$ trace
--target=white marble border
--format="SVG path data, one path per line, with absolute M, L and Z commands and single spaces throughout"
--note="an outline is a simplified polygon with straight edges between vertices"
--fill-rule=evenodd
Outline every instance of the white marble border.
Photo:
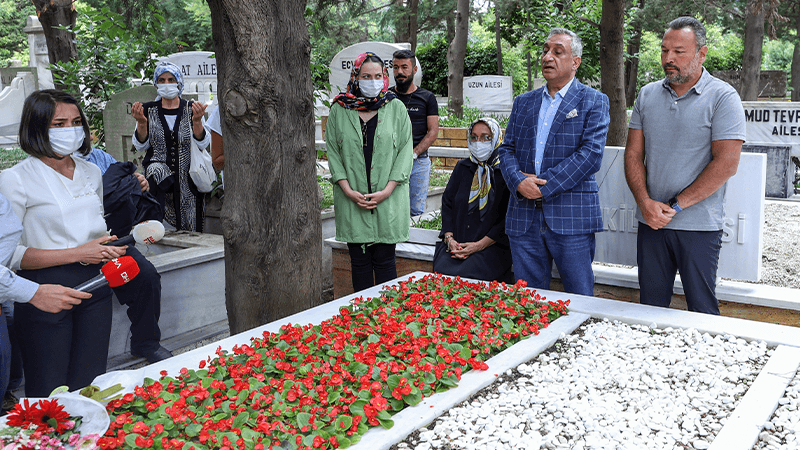
M 489 371 L 471 371 L 464 374 L 458 387 L 433 395 L 414 407 L 407 407 L 393 417 L 395 423 L 393 429 L 373 428 L 363 436 L 361 442 L 349 448 L 356 450 L 386 450 L 417 429 L 430 423 L 441 414 L 493 382 L 498 375 L 527 361 L 552 345 L 561 335 L 570 333 L 589 317 L 603 318 L 660 327 L 692 328 L 713 334 L 730 334 L 749 340 L 762 340 L 771 345 L 785 345 L 776 351 L 715 441 L 711 448 L 730 450 L 745 450 L 751 448 L 763 423 L 771 415 L 789 380 L 800 362 L 800 328 L 751 321 L 727 317 L 713 316 L 685 311 L 548 291 L 538 290 L 550 301 L 571 299 L 569 315 L 557 320 L 533 339 L 523 340 L 487 361 Z M 230 351 L 235 344 L 248 343 L 252 337 L 261 337 L 264 331 L 277 332 L 282 324 L 316 324 L 338 313 L 340 307 L 348 305 L 351 299 L 360 296 L 369 297 L 378 295 L 380 288 L 374 287 L 208 345 L 144 368 L 144 375 L 157 380 L 163 370 L 174 376 L 183 368 L 196 368 L 199 362 L 215 352 L 218 346 Z M 415 272 L 392 281 L 404 281 L 410 276 L 423 277 L 425 272 Z

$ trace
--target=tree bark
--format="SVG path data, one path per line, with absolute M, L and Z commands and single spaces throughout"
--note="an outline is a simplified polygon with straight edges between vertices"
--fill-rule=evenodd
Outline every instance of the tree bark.
M 402 0 L 396 0 L 395 5 L 399 12 L 395 21 L 395 42 L 402 43 L 406 42 L 411 44 L 411 50 L 415 51 L 417 43 L 418 17 L 417 15 L 419 3 L 419 0 L 408 0 L 407 4 Z
M 495 23 L 495 34 L 497 54 L 497 75 L 503 76 L 503 61 L 502 46 L 501 27 L 500 14 L 496 0 L 494 3 Z
M 764 6 L 761 0 L 747 0 L 747 6 L 745 22 L 745 34 L 743 54 L 742 75 L 742 80 L 740 96 L 743 101 L 753 101 L 757 100 L 759 95 L 760 73 L 760 68 L 764 35 Z
M 627 52 L 629 56 L 625 62 L 625 83 L 626 105 L 631 108 L 634 104 L 637 92 L 638 78 L 639 53 L 641 48 L 642 28 L 641 20 L 636 20 L 633 26 L 631 37 L 628 44 L 628 48 Z M 644 0 L 638 0 L 638 8 L 641 10 L 644 6 Z
M 76 23 L 77 13 L 73 0 L 33 0 L 39 20 L 42 26 L 48 49 L 48 55 L 50 63 L 67 62 L 77 58 L 77 51 L 74 32 L 58 28 L 63 26 L 72 29 Z M 55 86 L 60 89 L 63 86 Z
M 470 0 L 458 0 L 455 16 L 455 36 L 448 48 L 447 56 L 448 66 L 448 85 L 449 107 L 454 114 L 460 117 L 463 115 L 463 85 L 464 65 L 467 42 L 469 23 L 469 16 Z
M 627 119 L 625 95 L 624 70 L 624 24 L 625 0 L 603 0 L 600 34 L 601 91 L 609 97 L 610 107 L 610 123 L 607 138 L 607 145 L 618 146 L 624 146 L 627 138 Z
M 222 212 L 222 225 L 225 244 L 226 304 L 231 333 L 237 333 L 287 316 L 319 304 L 321 297 L 321 223 L 316 178 L 316 153 L 314 145 L 314 107 L 310 69 L 310 41 L 303 15 L 306 2 L 289 2 L 281 0 L 209 0 L 212 22 L 212 32 L 218 67 L 218 87 L 225 151 L 226 192 Z

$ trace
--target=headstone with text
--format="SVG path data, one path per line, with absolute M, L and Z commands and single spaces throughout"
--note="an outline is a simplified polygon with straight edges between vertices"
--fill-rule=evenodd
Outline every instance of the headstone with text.
M 764 194 L 766 175 L 766 156 L 762 154 L 742 153 L 737 173 L 728 181 L 725 194 L 725 215 L 718 273 L 719 277 L 751 281 L 758 281 L 761 275 L 763 242 L 762 231 L 764 220 Z M 635 218 L 637 207 L 635 200 L 626 183 L 624 171 L 624 148 L 606 146 L 604 152 L 603 161 L 599 172 L 595 175 L 598 182 L 604 231 L 596 234 L 596 246 L 595 261 L 633 266 L 637 265 L 637 228 L 642 225 Z
M 513 81 L 511 76 L 486 75 L 480 76 L 464 77 L 463 82 L 463 86 L 464 102 L 465 106 L 474 107 L 486 112 L 493 112 L 510 113 L 513 103 Z
M 29 51 L 30 61 L 29 65 L 37 70 L 37 83 L 40 89 L 54 89 L 54 84 L 52 74 L 49 68 L 50 61 L 49 60 L 48 50 L 43 28 L 37 16 L 32 15 L 27 17 L 26 24 L 23 30 L 28 36 Z
M 184 83 L 184 94 L 196 94 L 198 101 L 205 103 L 212 101 L 212 105 L 206 110 L 210 114 L 217 102 L 216 94 L 217 90 L 217 73 L 216 59 L 213 57 L 215 52 L 201 51 L 189 51 L 185 52 L 175 53 L 159 59 L 162 61 L 167 61 L 177 65 L 181 70 Z
M 393 73 L 392 56 L 395 51 L 400 50 L 410 50 L 410 44 L 406 43 L 391 43 L 372 41 L 355 44 L 345 48 L 335 55 L 331 61 L 330 68 L 329 81 L 331 85 L 331 97 L 336 96 L 340 92 L 345 92 L 350 78 L 354 60 L 361 54 L 368 51 L 374 53 L 380 57 L 384 62 L 388 71 L 390 81 L 388 86 L 394 86 L 395 84 Z M 417 62 L 417 73 L 414 78 L 414 84 L 421 87 L 422 77 L 422 70 Z
M 745 114 L 746 128 L 746 146 L 752 144 L 760 144 L 780 147 L 786 145 L 790 146 L 789 156 L 800 157 L 800 103 L 792 102 L 759 102 L 742 102 Z M 784 197 L 793 194 L 792 180 L 787 181 L 782 174 L 794 172 L 794 167 L 789 157 L 778 157 L 774 154 L 768 159 L 768 191 L 774 191 L 771 196 Z M 774 189 L 775 183 L 783 183 L 787 185 Z M 778 195 L 777 192 L 785 192 L 787 195 Z M 775 149 L 773 153 L 783 151 Z
M 131 114 L 131 107 L 136 102 L 144 103 L 153 100 L 156 95 L 156 88 L 152 84 L 129 89 L 118 93 L 111 96 L 103 112 L 106 152 L 119 161 L 132 161 L 141 168 L 142 154 L 135 154 L 131 151 L 133 134 L 136 127 L 136 121 Z M 186 94 L 181 97 L 188 100 L 197 100 L 196 94 Z

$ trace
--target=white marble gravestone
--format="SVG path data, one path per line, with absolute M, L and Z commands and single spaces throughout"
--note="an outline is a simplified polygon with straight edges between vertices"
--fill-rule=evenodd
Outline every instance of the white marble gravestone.
M 725 216 L 718 272 L 719 277 L 751 281 L 760 280 L 763 243 L 762 232 L 764 220 L 764 194 L 766 175 L 766 155 L 760 154 L 742 153 L 737 173 L 728 181 L 725 196 Z M 633 266 L 637 265 L 636 240 L 639 223 L 634 216 L 637 208 L 634 198 L 627 185 L 624 174 L 624 148 L 606 146 L 600 171 L 595 175 L 600 186 L 600 201 L 602 210 L 604 231 L 596 234 L 596 246 L 595 261 Z
M 463 90 L 465 106 L 474 107 L 487 112 L 501 112 L 510 113 L 513 103 L 513 81 L 511 76 L 487 75 L 465 77 L 463 80 Z
M 331 97 L 345 91 L 350 78 L 354 60 L 362 53 L 369 51 L 379 56 L 384 62 L 388 71 L 390 81 L 388 86 L 394 86 L 395 84 L 392 67 L 392 56 L 395 51 L 400 50 L 410 50 L 410 44 L 406 43 L 391 43 L 371 41 L 355 44 L 345 48 L 335 55 L 331 61 L 330 68 L 329 81 L 331 85 Z M 414 78 L 414 84 L 421 87 L 422 75 L 422 71 L 417 60 L 417 73 Z
M 184 94 L 197 94 L 197 100 L 203 103 L 211 102 L 211 106 L 207 107 L 207 113 L 211 113 L 217 103 L 216 92 L 217 94 L 217 71 L 216 60 L 214 56 L 214 52 L 204 51 L 188 51 L 186 52 L 175 53 L 159 59 L 161 61 L 167 61 L 176 65 L 181 68 L 184 84 Z

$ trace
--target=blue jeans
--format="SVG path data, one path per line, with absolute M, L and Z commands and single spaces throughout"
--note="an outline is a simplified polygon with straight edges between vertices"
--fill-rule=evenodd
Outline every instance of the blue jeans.
M 411 216 L 417 216 L 425 213 L 426 202 L 429 186 L 431 166 L 431 161 L 429 157 L 418 158 L 413 161 L 413 167 L 410 176 L 409 184 L 410 198 L 410 212 Z
M 688 311 L 719 315 L 718 301 L 715 294 L 716 276 L 721 246 L 722 231 L 692 231 L 665 229 L 654 230 L 645 224 L 639 223 L 637 239 L 637 253 L 638 275 L 640 287 L 640 303 L 653 306 L 669 307 L 673 291 L 673 287 L 676 276 L 676 270 L 680 272 L 687 304 Z
M 553 232 L 547 225 L 540 208 L 534 213 L 534 222 L 525 234 L 515 237 L 509 236 L 513 261 L 513 268 L 516 278 L 525 280 L 530 288 L 549 290 L 553 263 L 555 261 L 566 292 L 589 296 L 593 295 L 594 278 L 592 267 L 595 251 L 595 237 L 593 233 L 578 235 L 561 235 Z

